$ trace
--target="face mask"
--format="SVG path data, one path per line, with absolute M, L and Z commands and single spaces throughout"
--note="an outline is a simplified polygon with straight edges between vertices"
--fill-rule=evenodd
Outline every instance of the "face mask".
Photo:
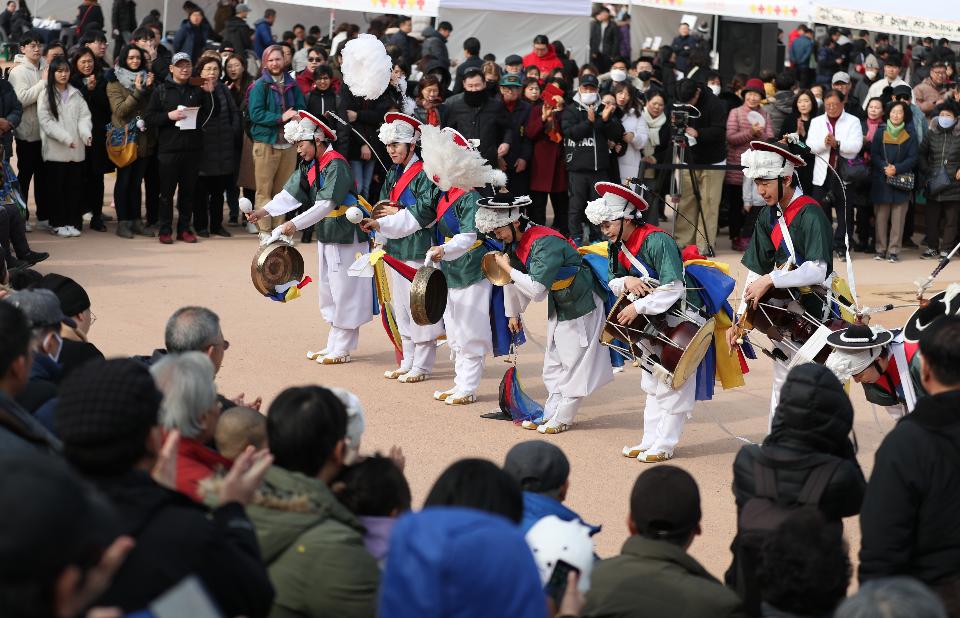
M 711 84 L 707 86 L 714 95 L 719 95 L 721 91 L 721 89 L 720 85 L 716 84 Z
M 650 71 L 640 71 L 637 75 L 639 79 L 643 82 L 646 82 L 650 80 L 651 76 L 652 75 Z
M 865 71 L 865 75 L 867 79 L 872 80 L 876 79 L 877 75 L 877 71 Z
M 595 93 L 581 93 L 580 96 L 581 102 L 585 105 L 589 106 L 593 105 L 597 103 L 599 97 L 598 93 Z
M 464 91 L 464 100 L 466 104 L 472 107 L 479 107 L 486 101 L 487 95 L 487 90 L 481 90 L 479 91 Z
M 937 116 L 938 123 L 942 129 L 950 129 L 955 125 L 956 121 L 955 117 L 947 116 Z
M 610 72 L 610 76 L 613 82 L 622 82 L 626 80 L 627 74 L 625 70 L 619 69 L 612 69 Z

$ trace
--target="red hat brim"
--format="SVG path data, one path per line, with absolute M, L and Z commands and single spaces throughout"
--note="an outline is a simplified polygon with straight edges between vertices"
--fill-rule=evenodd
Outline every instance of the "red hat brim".
M 299 117 L 302 119 L 308 119 L 315 123 L 323 132 L 328 141 L 335 141 L 337 138 L 336 134 L 326 123 L 315 116 L 304 110 L 299 110 Z
M 442 128 L 442 132 L 452 135 L 454 142 L 458 145 L 462 147 L 470 149 L 472 146 L 469 140 L 458 131 L 450 127 Z
M 778 154 L 796 167 L 802 167 L 806 165 L 805 161 L 799 156 L 791 152 L 784 146 L 777 144 L 758 140 L 750 141 L 750 148 L 754 150 L 772 152 Z
M 391 123 L 395 121 L 402 121 L 411 125 L 418 133 L 422 124 L 419 120 L 409 115 L 397 112 L 388 112 L 384 117 L 384 121 L 387 123 Z
M 648 204 L 639 194 L 619 184 L 608 182 L 599 182 L 595 184 L 595 189 L 599 196 L 603 197 L 607 193 L 611 193 L 627 200 L 636 210 L 641 212 L 647 210 Z

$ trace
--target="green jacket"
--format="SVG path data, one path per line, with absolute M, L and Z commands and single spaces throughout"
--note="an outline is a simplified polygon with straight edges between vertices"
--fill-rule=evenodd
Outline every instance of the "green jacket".
M 285 109 L 301 110 L 306 108 L 304 97 L 296 81 L 285 72 L 283 86 L 279 85 L 271 78 L 263 76 L 256 80 L 247 95 L 247 111 L 250 127 L 250 136 L 253 141 L 269 144 L 281 143 L 288 144 L 282 137 L 283 126 L 282 115 Z
M 666 541 L 654 540 L 635 535 L 627 539 L 620 555 L 597 563 L 591 575 L 591 585 L 581 617 L 586 618 L 648 618 L 652 616 L 669 616 L 673 618 L 701 618 L 746 617 L 739 598 L 733 591 L 725 587 L 679 546 Z
M 436 205 L 441 190 L 421 171 L 414 178 L 401 195 L 399 200 L 421 225 L 421 229 L 404 238 L 388 240 L 384 248 L 387 254 L 399 260 L 423 260 L 428 249 L 433 245 L 432 230 L 427 228 L 436 220 Z M 381 189 L 380 200 L 389 200 L 391 190 L 397 182 L 402 172 L 399 166 L 391 166 Z
M 480 196 L 476 191 L 470 191 L 458 198 L 448 211 L 440 220 L 437 225 L 441 243 L 459 233 L 477 233 L 475 222 L 475 217 L 477 210 L 477 201 Z M 455 289 L 465 288 L 485 278 L 481 268 L 482 259 L 486 251 L 482 243 L 457 259 L 449 261 L 440 261 L 440 267 L 446 277 L 448 286 Z M 454 216 L 459 223 L 459 231 L 452 230 L 449 219 Z
M 554 236 L 545 236 L 534 240 L 525 266 L 515 254 L 516 245 L 511 246 L 510 258 L 514 268 L 530 275 L 532 279 L 548 289 L 548 316 L 559 321 L 566 321 L 585 316 L 596 308 L 593 293 L 598 291 L 598 283 L 581 256 L 566 239 Z M 572 275 L 561 276 L 565 273 L 561 269 L 574 273 L 572 283 L 555 291 L 552 287 L 558 280 L 563 281 Z
M 380 575 L 376 561 L 366 550 L 363 541 L 364 529 L 357 518 L 338 501 L 322 481 L 274 466 L 268 470 L 257 501 L 246 509 L 255 527 L 262 555 L 276 592 L 271 618 L 333 617 L 343 618 L 375 616 Z
M 368 236 L 356 225 L 349 222 L 345 216 L 346 208 L 356 204 L 356 200 L 351 196 L 350 191 L 355 184 L 347 161 L 339 158 L 333 158 L 316 177 L 312 185 L 308 184 L 307 173 L 314 162 L 301 162 L 285 184 L 284 189 L 304 206 L 310 207 L 318 200 L 332 200 L 336 206 L 335 210 L 316 224 L 316 235 L 318 242 L 325 243 L 351 244 L 368 240 Z
M 832 225 L 821 207 L 815 204 L 809 204 L 803 207 L 787 227 L 798 255 L 796 261 L 798 265 L 807 261 L 820 260 L 826 262 L 828 275 L 833 271 L 832 261 L 833 235 Z M 750 243 L 742 258 L 742 264 L 755 273 L 762 275 L 770 273 L 777 266 L 787 262 L 789 255 L 785 240 L 781 242 L 778 248 L 774 247 L 771 237 L 772 228 L 776 223 L 770 206 L 765 206 L 760 209 Z

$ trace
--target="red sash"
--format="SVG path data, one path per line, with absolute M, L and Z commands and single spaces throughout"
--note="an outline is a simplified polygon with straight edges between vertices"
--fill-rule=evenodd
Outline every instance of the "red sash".
M 659 232 L 666 233 L 665 231 L 651 224 L 644 224 L 636 228 L 624 244 L 624 248 L 634 256 L 637 255 L 643 243 L 649 235 Z M 629 272 L 632 266 L 628 258 L 620 251 L 617 256 L 619 263 Z
M 437 207 L 437 216 L 436 221 L 439 222 L 451 205 L 455 203 L 459 198 L 467 193 L 467 190 L 454 187 L 449 191 L 445 193 L 443 197 L 439 201 Z
M 313 185 L 319 173 L 334 159 L 338 159 L 346 161 L 345 157 L 333 149 L 329 149 L 317 160 L 316 164 L 310 167 L 307 172 L 307 178 L 310 185 Z
M 815 205 L 819 207 L 818 202 L 809 196 L 803 195 L 795 200 L 789 205 L 784 213 L 784 219 L 785 223 L 788 227 L 799 213 L 802 208 L 807 205 Z M 783 234 L 778 222 L 774 222 L 770 235 L 771 240 L 775 249 L 779 249 L 783 239 Z
M 400 196 L 416 176 L 422 171 L 423 165 L 422 161 L 418 160 L 403 172 L 389 193 L 390 201 L 399 203 Z
M 534 242 L 541 238 L 550 236 L 560 238 L 568 242 L 572 247 L 576 248 L 575 244 L 570 240 L 554 229 L 546 226 L 534 225 L 527 229 L 522 235 L 515 252 L 519 260 L 526 266 L 530 251 Z
M 888 394 L 895 397 L 899 397 L 898 393 L 896 389 L 901 383 L 899 369 L 895 358 L 891 352 L 889 362 L 886 371 L 881 375 L 876 384 Z M 908 366 L 906 369 L 909 373 L 909 365 L 912 359 L 919 349 L 919 343 L 914 343 L 904 342 L 904 349 L 905 356 Z

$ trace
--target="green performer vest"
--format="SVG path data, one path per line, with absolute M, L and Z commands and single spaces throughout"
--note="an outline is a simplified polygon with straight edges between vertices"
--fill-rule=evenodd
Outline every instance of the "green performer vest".
M 453 189 L 442 194 L 437 206 L 436 244 L 442 244 L 459 233 L 477 233 L 475 218 L 479 194 L 475 191 L 465 191 L 458 189 Z M 458 289 L 468 287 L 484 278 L 481 266 L 483 256 L 486 252 L 482 240 L 477 240 L 465 254 L 454 260 L 440 262 L 440 267 L 447 279 L 447 286 Z
M 351 244 L 368 240 L 368 235 L 357 226 L 346 219 L 345 214 L 348 208 L 357 204 L 357 200 L 350 192 L 355 184 L 347 161 L 332 149 L 328 149 L 322 156 L 309 162 L 301 162 L 299 168 L 290 177 L 284 186 L 285 190 L 303 205 L 312 206 L 317 200 L 331 200 L 337 207 L 316 224 L 316 237 L 318 242 L 329 244 Z
M 391 239 L 387 241 L 384 250 L 389 256 L 402 260 L 424 260 L 427 251 L 433 244 L 432 231 L 428 228 L 436 219 L 436 205 L 440 190 L 422 171 L 422 161 L 416 161 L 404 173 L 399 165 L 390 167 L 380 194 L 380 200 L 389 200 L 401 203 L 420 225 L 421 229 L 401 239 Z
M 686 280 L 681 256 L 674 240 L 666 232 L 652 225 L 644 224 L 636 229 L 622 245 L 624 249 L 630 252 L 647 270 L 651 277 L 656 278 L 662 285 L 674 281 L 680 281 L 687 289 L 686 296 L 687 304 L 700 310 L 704 304 L 694 284 Z M 611 279 L 629 276 L 639 277 L 642 273 L 638 272 L 621 252 L 620 245 L 611 242 L 608 257 Z

